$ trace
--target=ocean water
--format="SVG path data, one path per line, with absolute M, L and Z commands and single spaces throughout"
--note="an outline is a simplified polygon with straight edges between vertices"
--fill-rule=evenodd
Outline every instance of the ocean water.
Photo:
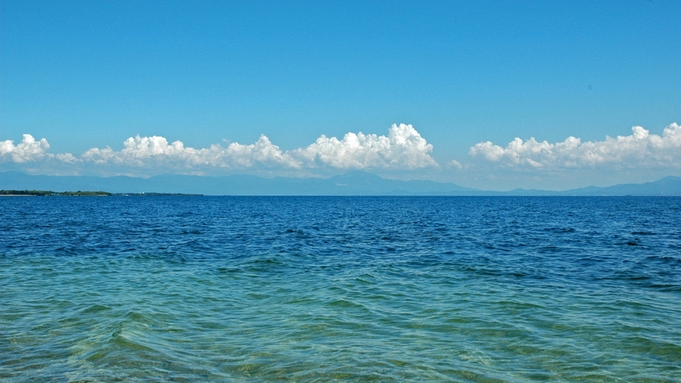
M 0 379 L 4 382 L 266 382 L 389 381 L 436 382 L 681 382 L 681 198 L 587 197 L 1 197 L 0 202 Z

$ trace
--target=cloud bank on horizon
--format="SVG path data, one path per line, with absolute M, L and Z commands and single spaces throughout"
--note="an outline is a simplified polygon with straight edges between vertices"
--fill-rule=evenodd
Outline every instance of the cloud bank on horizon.
M 387 136 L 349 132 L 341 139 L 322 135 L 313 143 L 305 147 L 284 151 L 263 135 L 254 143 L 249 145 L 234 142 L 227 145 L 214 144 L 207 148 L 185 147 L 182 141 L 170 142 L 163 136 L 130 137 L 123 144 L 123 149 L 116 151 L 110 147 L 90 149 L 78 156 L 68 153 L 51 154 L 49 142 L 44 138 L 37 140 L 30 134 L 24 134 L 21 142 L 15 145 L 12 140 L 0 141 L 0 162 L 8 161 L 17 164 L 35 164 L 41 161 L 61 164 L 65 166 L 91 166 L 101 169 L 136 169 L 140 171 L 200 172 L 221 169 L 228 171 L 269 170 L 347 170 L 352 169 L 377 170 L 414 170 L 440 167 L 431 154 L 434 147 L 409 124 L 393 124 Z M 662 135 L 652 134 L 641 126 L 633 126 L 631 135 L 612 137 L 607 136 L 604 141 L 585 141 L 571 136 L 562 142 L 552 143 L 531 138 L 527 141 L 517 138 L 503 147 L 488 141 L 475 144 L 469 151 L 471 162 L 463 165 L 458 161 L 451 160 L 447 169 L 461 171 L 481 163 L 509 170 L 533 170 L 537 172 L 586 168 L 604 170 L 622 168 L 638 169 L 655 168 L 681 168 L 681 127 L 675 122 L 664 128 Z
M 516 138 L 504 148 L 489 141 L 479 143 L 470 148 L 469 155 L 473 157 L 481 157 L 487 161 L 509 167 L 529 167 L 537 169 L 576 168 L 590 167 L 590 168 L 611 166 L 620 167 L 646 168 L 653 167 L 681 167 L 681 127 L 675 122 L 664 128 L 662 135 L 652 134 L 641 126 L 633 126 L 631 135 L 612 137 L 607 136 L 604 141 L 590 141 L 582 142 L 580 138 L 571 136 L 562 142 L 553 144 L 546 141 L 539 142 L 532 138 L 524 142 L 521 138 Z
M 341 139 L 322 135 L 311 145 L 293 150 L 283 151 L 263 134 L 254 144 L 247 145 L 234 142 L 227 145 L 214 144 L 207 148 L 186 147 L 180 140 L 169 143 L 163 136 L 142 137 L 138 136 L 126 139 L 123 150 L 115 151 L 111 147 L 90 149 L 78 157 L 68 152 L 54 155 L 47 152 L 50 146 L 45 137 L 37 142 L 31 134 L 24 134 L 21 142 L 15 146 L 12 140 L 0 141 L 0 161 L 11 161 L 18 164 L 46 160 L 54 160 L 67 164 L 90 164 L 101 167 L 111 166 L 127 168 L 150 168 L 183 171 L 210 168 L 242 170 L 247 169 L 291 169 L 295 170 L 327 168 L 340 169 L 416 169 L 439 166 L 430 154 L 434 148 L 410 125 L 404 124 L 394 125 L 390 128 L 387 136 L 349 132 Z

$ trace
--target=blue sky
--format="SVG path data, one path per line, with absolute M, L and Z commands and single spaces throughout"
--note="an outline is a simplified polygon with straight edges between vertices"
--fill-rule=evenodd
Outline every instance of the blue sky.
M 434 2 L 365 2 L 145 1 L 0 1 L 0 169 L 47 174 L 150 175 L 169 172 L 199 174 L 251 173 L 264 175 L 325 176 L 357 168 L 394 178 L 425 178 L 491 189 L 522 187 L 562 188 L 652 180 L 667 175 L 681 175 L 681 129 L 672 123 L 681 123 L 681 58 L 680 1 L 630 1 L 500 2 L 470 1 Z M 518 137 L 526 146 L 508 146 Z M 565 145 L 569 136 L 580 142 Z

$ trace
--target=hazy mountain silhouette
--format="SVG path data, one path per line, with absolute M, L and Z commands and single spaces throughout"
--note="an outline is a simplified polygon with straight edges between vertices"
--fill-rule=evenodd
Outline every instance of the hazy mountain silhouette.
M 249 175 L 234 175 L 218 177 L 181 175 L 163 175 L 147 178 L 138 178 L 123 176 L 110 177 L 30 175 L 18 172 L 0 172 L 0 189 L 12 190 L 93 191 L 105 191 L 115 193 L 133 193 L 150 192 L 219 195 L 472 195 L 491 195 L 602 196 L 681 196 L 681 177 L 666 177 L 658 181 L 641 184 L 624 184 L 607 187 L 589 187 L 556 192 L 552 191 L 518 189 L 504 192 L 465 188 L 455 184 L 421 180 L 404 181 L 387 179 L 362 171 L 353 171 L 326 179 L 316 178 L 288 178 L 284 177 L 266 178 Z

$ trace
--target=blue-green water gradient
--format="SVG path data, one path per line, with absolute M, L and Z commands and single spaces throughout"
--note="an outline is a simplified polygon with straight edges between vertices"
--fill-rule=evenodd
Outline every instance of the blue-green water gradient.
M 0 199 L 0 380 L 10 382 L 197 382 L 330 381 L 577 382 L 681 382 L 681 198 L 395 197 L 4 197 Z

